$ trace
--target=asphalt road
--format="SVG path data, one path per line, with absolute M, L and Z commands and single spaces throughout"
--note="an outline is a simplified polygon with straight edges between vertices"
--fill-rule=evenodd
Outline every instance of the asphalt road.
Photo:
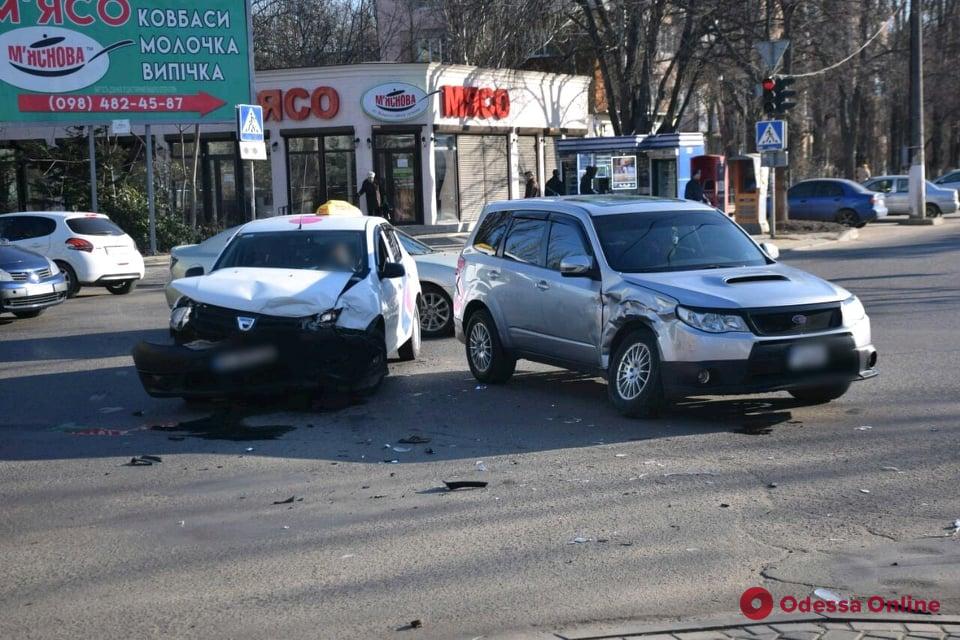
M 828 406 L 798 407 L 787 395 L 686 401 L 653 420 L 624 420 L 610 408 L 601 381 L 525 362 L 505 387 L 478 387 L 466 368 L 461 346 L 453 338 L 426 343 L 420 362 L 392 365 L 382 392 L 361 406 L 311 408 L 248 405 L 206 422 L 180 424 L 222 409 L 189 410 L 179 401 L 152 400 L 143 393 L 127 354 L 138 339 L 164 340 L 167 317 L 159 268 L 129 297 L 91 290 L 33 321 L 0 320 L 0 638 L 163 637 L 471 638 L 509 630 L 545 630 L 584 621 L 689 618 L 736 610 L 741 591 L 756 584 L 801 598 L 820 585 L 848 594 L 903 594 L 940 599 L 945 613 L 960 613 L 960 543 L 945 530 L 960 514 L 960 404 L 957 378 L 960 299 L 960 219 L 937 228 L 870 227 L 859 240 L 785 255 L 788 262 L 839 282 L 862 298 L 873 321 L 882 374 Z M 443 479 L 488 480 L 487 489 L 446 493 Z M 124 466 L 132 455 L 162 455 L 154 466 Z M 415 434 L 431 441 L 402 446 L 397 440 Z M 423 629 L 402 630 L 413 619 L 423 620 Z

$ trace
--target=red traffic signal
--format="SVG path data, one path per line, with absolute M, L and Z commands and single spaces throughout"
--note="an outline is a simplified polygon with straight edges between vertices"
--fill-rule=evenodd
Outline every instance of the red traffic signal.
M 768 77 L 763 79 L 761 85 L 764 91 L 773 91 L 776 86 L 776 82 L 774 78 Z

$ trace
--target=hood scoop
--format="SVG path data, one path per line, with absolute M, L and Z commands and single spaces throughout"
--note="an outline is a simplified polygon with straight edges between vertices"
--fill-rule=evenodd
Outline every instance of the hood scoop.
M 735 284 L 739 284 L 760 282 L 789 281 L 789 278 L 783 275 L 774 273 L 767 273 L 765 274 L 759 274 L 732 276 L 724 279 L 725 284 L 731 285 Z

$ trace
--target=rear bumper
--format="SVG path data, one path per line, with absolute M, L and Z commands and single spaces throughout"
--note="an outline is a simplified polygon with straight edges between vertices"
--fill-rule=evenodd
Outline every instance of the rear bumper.
M 323 331 L 271 339 L 231 340 L 215 343 L 194 342 L 189 345 L 163 345 L 141 342 L 133 349 L 133 359 L 142 384 L 149 395 L 156 397 L 204 398 L 247 393 L 260 393 L 325 386 L 361 390 L 374 387 L 387 372 L 386 359 L 382 338 L 368 332 L 334 328 Z
M 100 252 L 92 254 L 78 251 L 71 251 L 67 261 L 74 270 L 80 283 L 84 285 L 99 286 L 130 280 L 138 280 L 144 278 L 145 270 L 143 258 L 137 251 L 113 256 Z
M 67 285 L 63 274 L 58 274 L 37 283 L 19 282 L 0 282 L 0 311 L 30 311 L 44 308 L 62 303 L 66 299 Z
M 823 341 L 827 346 L 829 357 L 827 365 L 816 370 L 794 371 L 788 365 L 788 355 L 792 347 L 801 342 L 810 342 L 810 339 L 801 339 L 770 341 L 754 344 L 748 359 L 693 362 L 664 361 L 661 367 L 661 378 L 665 395 L 669 397 L 680 397 L 694 395 L 724 395 L 757 393 L 833 384 L 839 384 L 869 379 L 876 376 L 877 352 L 871 343 L 857 348 L 851 335 L 834 335 Z

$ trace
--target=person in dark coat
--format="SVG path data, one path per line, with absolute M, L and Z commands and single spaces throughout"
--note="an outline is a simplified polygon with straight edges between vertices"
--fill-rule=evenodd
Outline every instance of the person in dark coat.
M 559 170 L 554 169 L 552 173 L 552 177 L 548 180 L 545 186 L 545 196 L 552 197 L 565 195 L 565 187 L 562 180 L 559 175 Z
M 526 180 L 525 187 L 524 198 L 535 198 L 540 196 L 539 190 L 539 186 L 534 175 L 531 171 L 526 171 L 524 174 Z
M 593 166 L 587 166 L 584 175 L 581 179 L 579 187 L 579 194 L 597 194 L 593 186 L 593 181 L 597 173 L 597 167 Z
M 383 206 L 383 199 L 380 186 L 376 179 L 376 173 L 371 170 L 363 182 L 360 189 L 357 194 L 358 197 L 363 196 L 365 197 L 367 213 L 368 216 L 378 216 L 382 214 Z
M 702 184 L 701 183 L 701 172 L 698 170 L 688 182 L 685 188 L 684 195 L 684 199 L 704 203 L 708 202 L 705 196 Z

